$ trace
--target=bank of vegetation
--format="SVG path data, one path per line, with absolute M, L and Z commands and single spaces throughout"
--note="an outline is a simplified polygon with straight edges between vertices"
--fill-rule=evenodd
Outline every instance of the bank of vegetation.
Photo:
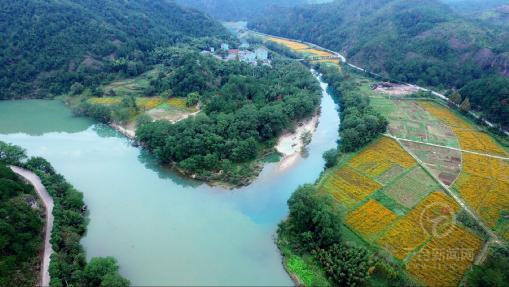
M 315 185 L 304 185 L 297 189 L 288 202 L 290 212 L 287 220 L 283 221 L 279 226 L 277 243 L 284 257 L 285 266 L 297 284 L 302 284 L 306 286 L 337 286 L 388 285 L 400 285 L 409 284 L 409 279 L 392 264 L 385 260 L 385 255 L 373 249 L 350 231 L 344 224 L 344 217 L 345 211 L 339 205 L 335 204 L 329 194 L 320 192 Z M 333 93 L 340 101 L 342 123 L 340 128 L 341 140 L 338 150 L 327 151 L 324 155 L 327 169 L 333 167 L 343 154 L 358 150 L 380 136 L 386 130 L 387 120 L 369 106 L 369 98 L 363 95 L 347 73 L 341 72 L 337 65 L 323 64 L 317 67 L 322 74 L 324 80 L 333 88 Z
M 41 258 L 39 256 L 43 241 L 44 209 L 39 201 L 32 186 L 24 182 L 3 163 L 0 163 L 0 286 L 36 286 L 38 283 L 39 267 Z
M 320 88 L 316 80 L 305 66 L 299 63 L 274 55 L 271 66 L 263 65 L 254 66 L 236 61 L 224 61 L 190 52 L 175 53 L 173 48 L 167 51 L 159 51 L 159 58 L 172 72 L 166 76 L 161 77 L 154 83 L 157 90 L 164 91 L 170 88 L 173 95 L 189 99 L 193 94 L 197 96 L 200 103 L 202 112 L 195 116 L 175 123 L 164 121 L 146 121 L 139 124 L 137 131 L 137 139 L 153 152 L 162 163 L 175 165 L 182 172 L 193 177 L 209 181 L 219 181 L 234 185 L 244 185 L 257 175 L 261 167 L 261 158 L 272 151 L 278 137 L 285 129 L 293 129 L 297 121 L 310 116 L 315 112 L 320 101 Z
M 99 286 L 120 287 L 129 285 L 129 281 L 118 274 L 119 267 L 115 259 L 110 257 L 104 258 L 94 258 L 87 264 L 84 250 L 80 242 L 86 231 L 86 227 L 88 223 L 86 206 L 83 200 L 83 195 L 67 182 L 64 177 L 56 172 L 48 161 L 39 157 L 28 158 L 24 150 L 16 146 L 0 142 L 0 164 L 20 166 L 28 169 L 37 174 L 53 199 L 55 205 L 53 210 L 54 220 L 51 242 L 54 253 L 51 257 L 50 268 L 51 286 Z M 1 229 L 2 251 L 0 261 L 6 262 L 6 267 L 11 267 L 12 261 L 25 259 L 25 263 L 16 261 L 18 267 L 27 264 L 36 264 L 32 261 L 40 249 L 42 241 L 41 233 L 42 229 L 42 222 L 39 216 L 31 212 L 23 218 Z M 28 187 L 13 183 L 11 178 L 6 184 L 6 195 L 13 194 L 22 190 L 26 193 L 34 191 Z M 26 202 L 15 200 L 10 200 L 6 202 L 2 201 L 2 205 L 11 210 L 19 208 L 25 212 L 29 209 L 20 206 Z M 33 274 L 20 273 L 15 276 L 20 276 L 19 280 L 33 280 Z M 3 233 L 13 229 L 21 230 L 17 237 L 11 237 L 12 233 Z M 13 254 L 5 253 L 3 248 L 7 248 L 5 252 L 18 252 L 18 258 Z M 12 212 L 7 215 L 7 219 L 12 218 L 17 212 Z M 0 269 L 0 275 L 5 270 L 3 264 Z M 3 174 L 10 175 L 3 169 Z M 7 286 L 14 282 L 6 282 Z M 15 248 L 10 250 L 11 245 Z

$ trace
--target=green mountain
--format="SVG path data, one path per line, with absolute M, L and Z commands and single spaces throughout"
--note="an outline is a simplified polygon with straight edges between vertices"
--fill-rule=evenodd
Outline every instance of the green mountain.
M 499 6 L 493 9 L 488 10 L 473 14 L 472 16 L 476 19 L 480 20 L 484 23 L 494 25 L 500 27 L 501 29 L 509 27 L 509 5 L 505 5 Z
M 195 10 L 178 6 L 174 1 L 158 0 L 19 0 L 15 1 L 0 1 L 0 99 L 19 97 L 44 97 L 50 94 L 59 94 L 67 91 L 72 83 L 79 82 L 88 85 L 96 84 L 119 70 L 114 68 L 122 65 L 132 74 L 140 74 L 151 61 L 150 53 L 155 47 L 191 41 L 195 38 L 212 36 L 227 37 L 227 33 L 219 23 Z
M 416 0 L 361 0 L 357 1 L 337 0 L 332 3 L 289 8 L 274 7 L 263 16 L 249 24 L 251 28 L 267 33 L 310 41 L 331 49 L 341 51 L 346 54 L 351 61 L 372 70 L 400 80 L 443 88 L 460 87 L 473 80 L 486 75 L 498 74 L 509 75 L 509 33 L 504 30 L 492 28 L 458 15 L 447 5 L 435 0 L 426 1 Z
M 201 10 L 218 19 L 229 21 L 247 20 L 261 16 L 266 9 L 272 6 L 290 7 L 307 4 L 330 2 L 330 0 L 177 0 L 178 4 L 189 6 Z
M 490 10 L 500 6 L 509 4 L 509 0 L 441 0 L 442 2 L 447 4 L 454 10 L 463 13 L 469 13 L 480 12 Z

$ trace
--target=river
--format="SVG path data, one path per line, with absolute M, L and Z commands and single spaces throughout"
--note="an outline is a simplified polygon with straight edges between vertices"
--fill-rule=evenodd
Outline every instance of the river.
M 278 162 L 267 163 L 256 181 L 249 186 L 233 190 L 226 190 L 183 178 L 171 171 L 158 166 L 154 159 L 144 151 L 132 146 L 127 139 L 109 127 L 81 118 L 74 118 L 61 102 L 40 100 L 0 101 L 0 140 L 22 146 L 30 156 L 42 156 L 51 162 L 58 172 L 64 175 L 71 184 L 84 193 L 85 201 L 90 211 L 88 231 L 82 242 L 89 258 L 96 256 L 113 256 L 118 259 L 122 274 L 131 280 L 133 285 L 269 285 L 287 286 L 293 284 L 281 265 L 281 257 L 274 243 L 274 238 L 277 225 L 288 213 L 286 202 L 294 190 L 301 184 L 315 182 L 324 166 L 323 152 L 336 146 L 339 121 L 336 104 L 326 90 L 326 84 L 320 83 L 323 89 L 322 110 L 319 125 L 308 148 L 308 153 L 289 168 L 281 170 Z

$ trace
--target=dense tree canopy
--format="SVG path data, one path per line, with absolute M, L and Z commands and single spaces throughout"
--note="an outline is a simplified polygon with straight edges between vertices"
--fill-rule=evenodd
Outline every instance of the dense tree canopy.
M 333 93 L 339 97 L 340 103 L 340 115 L 341 119 L 340 132 L 340 150 L 344 152 L 350 152 L 358 150 L 375 138 L 386 131 L 389 122 L 379 113 L 372 108 L 369 104 L 369 97 L 362 94 L 350 74 L 344 74 L 334 66 L 322 65 L 319 68 L 323 75 L 324 80 L 330 84 L 333 89 Z
M 81 86 L 92 86 L 110 78 L 115 73 L 124 73 L 131 76 L 142 73 L 152 62 L 151 53 L 154 48 L 184 42 L 192 42 L 201 37 L 229 37 L 220 23 L 214 21 L 196 10 L 182 8 L 171 1 L 159 0 L 142 0 L 132 1 L 110 0 L 80 0 L 58 1 L 20 0 L 18 1 L 0 1 L 0 95 L 0 99 L 27 97 L 46 97 L 50 94 L 58 94 L 69 91 L 72 85 L 74 93 Z
M 199 95 L 203 112 L 196 116 L 173 124 L 164 121 L 148 122 L 140 126 L 137 131 L 137 138 L 164 163 L 176 163 L 181 169 L 204 178 L 209 178 L 218 175 L 223 179 L 235 184 L 241 184 L 246 176 L 253 174 L 252 161 L 264 150 L 273 146 L 272 140 L 285 129 L 292 128 L 295 121 L 311 115 L 315 111 L 320 99 L 319 86 L 307 68 L 299 63 L 281 59 L 274 59 L 271 67 L 264 65 L 254 66 L 236 61 L 223 62 L 212 57 L 202 56 L 196 53 L 182 51 L 178 53 L 173 48 L 169 51 L 160 50 L 156 52 L 160 61 L 170 67 L 172 72 L 162 76 L 153 84 L 158 92 L 163 92 L 170 88 L 174 96 L 186 96 L 195 92 Z
M 473 106 L 478 108 L 482 111 L 484 116 L 491 121 L 499 123 L 505 127 L 509 127 L 509 78 L 503 77 L 493 76 L 474 81 L 468 84 L 459 91 L 462 97 L 462 101 L 468 99 Z
M 505 286 L 509 280 L 509 250 L 507 246 L 500 246 L 492 249 L 489 254 L 488 257 L 482 265 L 474 265 L 472 270 L 466 275 L 466 282 L 468 286 L 476 287 L 487 286 Z
M 39 252 L 42 242 L 42 236 L 43 224 L 41 207 L 32 208 L 31 203 L 35 203 L 37 198 L 32 186 L 25 183 L 4 164 L 0 161 L 0 286 L 33 286 L 37 284 L 38 277 L 36 271 L 39 264 Z
M 266 33 L 309 41 L 346 54 L 350 60 L 372 71 L 387 75 L 398 80 L 439 87 L 461 87 L 472 80 L 477 79 L 483 75 L 500 73 L 507 75 L 509 34 L 506 29 L 488 27 L 454 13 L 450 8 L 436 0 L 423 1 L 419 0 L 361 0 L 357 1 L 337 0 L 326 4 L 289 8 L 275 8 L 250 23 L 251 27 Z

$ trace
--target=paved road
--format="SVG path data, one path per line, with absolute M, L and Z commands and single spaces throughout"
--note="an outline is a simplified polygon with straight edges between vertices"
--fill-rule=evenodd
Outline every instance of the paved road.
M 54 205 L 53 200 L 41 182 L 40 178 L 37 175 L 30 171 L 25 169 L 13 166 L 10 166 L 11 170 L 22 177 L 26 179 L 29 183 L 33 185 L 38 195 L 43 202 L 45 206 L 46 212 L 46 224 L 45 228 L 44 249 L 43 259 L 41 271 L 41 278 L 40 285 L 46 287 L 44 286 L 49 286 L 50 279 L 49 270 L 50 257 L 53 251 L 50 241 L 54 220 L 53 214 L 52 214 Z

